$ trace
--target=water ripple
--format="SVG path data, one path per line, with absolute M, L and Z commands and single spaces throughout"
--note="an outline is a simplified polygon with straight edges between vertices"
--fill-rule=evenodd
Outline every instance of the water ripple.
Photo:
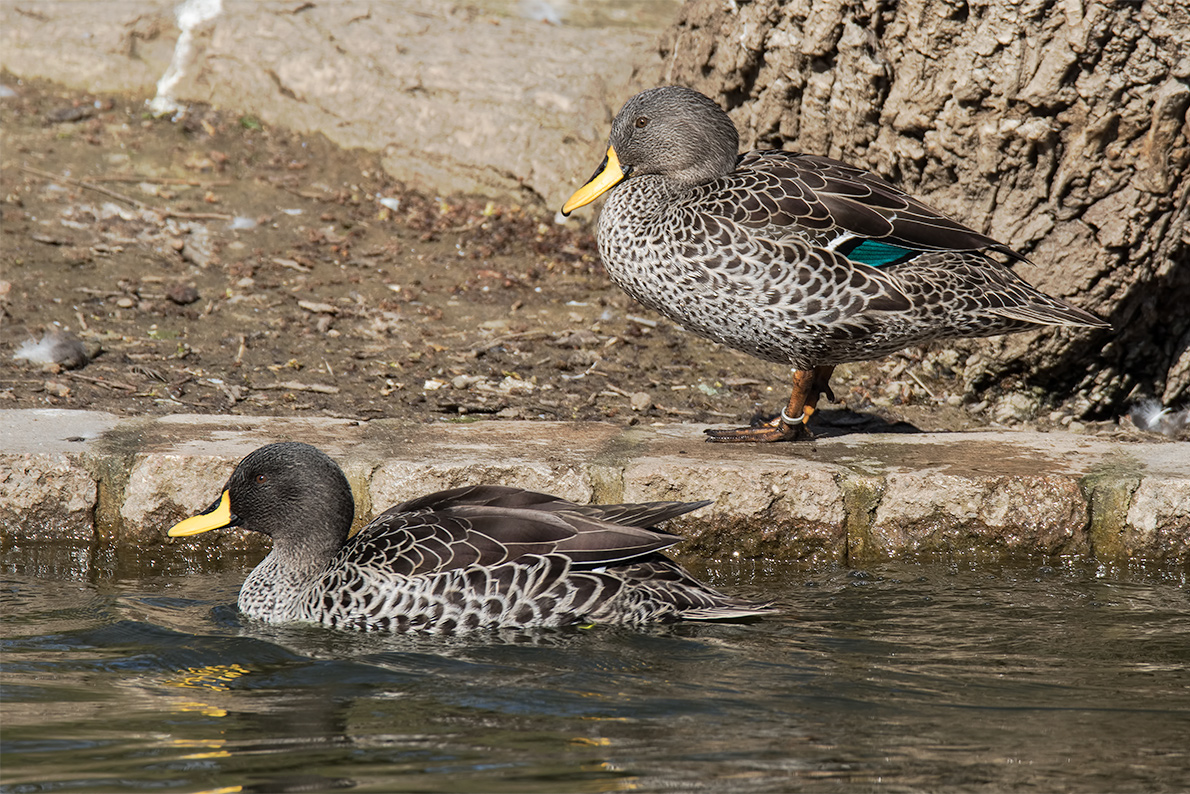
M 854 791 L 1174 791 L 1190 787 L 1190 612 L 1183 582 L 1165 577 L 1039 565 L 978 569 L 946 565 L 891 565 L 866 571 L 795 572 L 773 567 L 723 566 L 706 572 L 722 588 L 777 596 L 783 613 L 751 625 L 678 624 L 639 631 L 610 627 L 443 638 L 360 635 L 299 626 L 269 627 L 243 619 L 233 607 L 241 571 L 50 581 L 11 572 L 0 583 L 4 669 L 4 791 L 216 790 L 227 785 L 274 791 L 354 785 L 385 791 Z

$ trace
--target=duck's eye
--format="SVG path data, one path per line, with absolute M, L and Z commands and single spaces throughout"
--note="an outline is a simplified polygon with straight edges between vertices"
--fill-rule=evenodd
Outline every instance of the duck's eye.
M 265 473 L 261 473 L 256 475 L 255 479 L 255 483 L 262 484 L 268 481 L 268 477 Z
M 646 127 L 650 120 L 647 116 L 641 116 L 636 119 L 635 124 L 636 128 L 641 128 Z

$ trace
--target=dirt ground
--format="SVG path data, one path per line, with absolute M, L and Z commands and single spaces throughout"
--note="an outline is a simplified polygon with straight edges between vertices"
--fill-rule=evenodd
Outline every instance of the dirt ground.
M 606 280 L 591 236 L 594 211 L 560 226 L 548 208 L 505 206 L 474 198 L 438 197 L 413 193 L 379 169 L 377 156 L 263 126 L 253 118 L 194 106 L 182 121 L 151 118 L 142 98 L 94 96 L 1 76 L 15 94 L 1 99 L 3 226 L 0 245 L 0 408 L 84 408 L 131 416 L 182 413 L 282 414 L 299 412 L 357 419 L 400 418 L 429 422 L 471 417 L 608 421 L 625 424 L 685 421 L 736 426 L 779 409 L 788 395 L 788 371 L 699 339 L 634 303 Z M 865 427 L 934 430 L 1005 424 L 1084 426 L 1036 394 L 966 394 L 951 352 L 911 350 L 876 363 L 839 368 L 834 381 L 840 409 L 822 412 L 820 433 Z M 76 334 L 88 354 L 62 364 L 35 364 L 14 355 L 49 332 Z

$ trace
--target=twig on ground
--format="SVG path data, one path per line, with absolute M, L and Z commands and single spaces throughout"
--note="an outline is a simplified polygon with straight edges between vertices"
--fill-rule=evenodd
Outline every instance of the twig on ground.
M 139 209 L 146 210 L 159 214 L 164 218 L 176 218 L 186 220 L 231 220 L 235 216 L 225 213 L 201 212 L 188 212 L 156 208 L 139 200 L 90 181 L 80 180 L 49 172 L 30 166 L 22 164 L 19 169 L 43 178 L 66 183 L 78 187 L 95 191 L 131 205 Z
M 337 394 L 341 391 L 339 387 L 335 386 L 320 384 L 309 384 L 292 381 L 288 381 L 265 385 L 254 385 L 250 387 L 255 390 L 283 390 L 298 391 L 328 394 Z
M 62 182 L 78 187 L 102 193 L 110 197 L 130 204 L 141 209 L 153 209 L 148 205 L 134 198 L 94 183 L 49 172 L 23 164 L 18 167 L 24 171 L 44 178 Z
M 933 391 L 927 386 L 923 382 L 916 373 L 911 370 L 908 373 L 911 377 L 927 394 L 932 400 L 937 401 L 937 397 Z
M 133 392 L 137 391 L 138 387 L 118 381 L 113 381 L 89 376 L 78 373 L 67 371 L 62 371 L 61 375 L 91 383 L 111 389 Z
M 543 330 L 534 330 L 510 334 L 494 338 L 471 348 L 469 352 L 472 354 L 476 354 L 488 351 L 506 342 L 521 340 L 527 340 L 546 337 L 550 334 Z
M 132 174 L 117 174 L 97 177 L 92 180 L 98 182 L 144 183 L 170 185 L 179 185 L 195 187 L 211 187 L 228 186 L 235 184 L 230 180 L 221 180 L 207 181 L 190 178 L 178 178 L 143 176 Z

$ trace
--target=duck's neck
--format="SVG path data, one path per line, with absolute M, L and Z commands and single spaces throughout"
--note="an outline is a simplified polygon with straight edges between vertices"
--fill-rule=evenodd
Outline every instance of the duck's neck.
M 256 567 L 245 580 L 239 593 L 238 604 L 242 612 L 249 616 L 269 622 L 286 622 L 298 619 L 303 596 L 325 571 L 334 554 L 334 550 L 322 550 L 314 553 L 304 548 L 300 553 L 282 546 L 275 547 Z

